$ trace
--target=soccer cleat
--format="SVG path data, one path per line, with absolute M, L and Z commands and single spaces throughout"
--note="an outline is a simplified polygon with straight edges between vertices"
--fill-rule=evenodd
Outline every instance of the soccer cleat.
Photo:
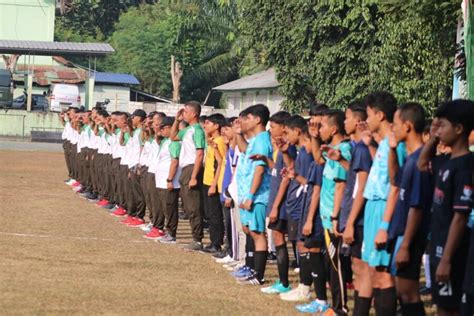
M 106 209 L 110 212 L 111 212 L 115 211 L 114 206 L 113 204 L 107 204 L 102 206 L 101 207 L 105 209 Z
M 156 241 L 159 241 L 160 243 L 169 244 L 175 244 L 176 242 L 176 238 L 171 236 L 168 234 L 167 234 L 161 238 Z
M 311 301 L 310 303 L 297 305 L 295 307 L 297 310 L 303 313 L 309 313 L 313 314 L 317 313 L 321 314 L 324 313 L 330 309 L 330 308 L 329 304 L 325 301 L 321 301 L 316 299 L 316 300 Z
M 234 261 L 227 264 L 224 264 L 223 267 L 227 270 L 231 272 L 235 271 L 241 268 L 244 265 L 239 261 Z
M 157 239 L 165 236 L 165 233 L 157 228 L 153 227 L 150 231 L 150 232 L 143 236 L 143 237 L 147 239 L 155 240 Z
M 83 191 L 84 190 L 82 186 L 80 185 L 78 186 L 71 187 L 73 188 L 71 189 L 75 192 Z
M 203 247 L 201 242 L 194 241 L 184 247 L 185 250 L 196 251 L 200 251 Z
M 127 217 L 123 220 L 119 222 L 122 224 L 128 225 L 130 224 L 134 221 L 134 217 L 133 217 L 129 215 L 127 215 Z
M 275 263 L 277 262 L 277 258 L 275 253 L 273 252 L 269 252 L 267 256 L 267 262 L 270 263 Z
M 290 291 L 291 290 L 291 286 L 289 284 L 288 287 L 286 287 L 279 281 L 281 280 L 277 280 L 274 284 L 268 287 L 265 287 L 261 289 L 262 292 L 266 294 L 275 294 L 286 293 Z
M 119 217 L 123 217 L 127 215 L 127 211 L 121 207 L 120 207 L 115 210 L 115 211 L 111 213 L 112 216 Z
M 310 287 L 300 283 L 297 288 L 294 289 L 288 292 L 280 294 L 280 298 L 285 301 L 290 301 L 294 302 L 301 301 L 305 301 L 310 299 L 311 292 L 310 291 Z
M 260 285 L 264 284 L 264 280 L 259 280 L 256 275 L 256 273 L 253 273 L 252 275 L 244 279 L 241 279 L 237 281 L 240 285 Z
M 72 183 L 71 184 L 72 187 L 76 187 L 81 185 L 81 183 L 77 181 L 75 181 Z
M 236 278 L 244 278 L 248 277 L 253 274 L 253 270 L 245 265 L 238 270 L 230 274 L 232 275 Z

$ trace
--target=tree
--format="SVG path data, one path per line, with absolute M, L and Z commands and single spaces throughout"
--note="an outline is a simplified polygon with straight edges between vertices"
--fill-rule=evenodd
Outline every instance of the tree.
M 299 112 L 311 101 L 319 101 L 335 107 L 342 107 L 352 100 L 361 97 L 376 89 L 385 89 L 393 92 L 400 101 L 415 100 L 420 102 L 430 111 L 440 102 L 449 98 L 455 47 L 455 36 L 459 5 L 457 1 L 398 1 L 379 4 L 372 2 L 363 3 L 310 1 L 282 0 L 269 1 L 259 0 L 242 0 L 242 12 L 241 33 L 251 39 L 248 47 L 262 46 L 266 65 L 276 67 L 278 78 L 282 84 L 281 92 L 287 99 L 285 107 L 294 112 Z

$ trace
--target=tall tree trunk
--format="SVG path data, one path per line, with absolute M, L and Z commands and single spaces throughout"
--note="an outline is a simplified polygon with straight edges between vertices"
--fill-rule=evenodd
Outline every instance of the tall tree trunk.
M 180 102 L 180 81 L 183 75 L 183 71 L 180 63 L 176 61 L 175 57 L 173 54 L 171 57 L 171 75 L 173 87 L 173 96 L 172 98 L 173 102 L 178 103 Z

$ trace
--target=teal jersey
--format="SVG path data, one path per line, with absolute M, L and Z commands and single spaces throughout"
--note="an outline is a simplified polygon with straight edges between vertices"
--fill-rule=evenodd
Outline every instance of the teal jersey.
M 334 205 L 334 198 L 336 183 L 341 181 L 345 182 L 347 179 L 347 172 L 343 167 L 340 162 L 328 159 L 327 158 L 323 171 L 322 183 L 320 197 L 320 214 L 323 226 L 326 229 L 332 229 L 331 214 L 332 216 Z M 352 147 L 349 141 L 344 141 L 332 148 L 337 149 L 341 152 L 342 158 L 347 161 L 351 161 L 351 155 Z M 326 158 L 326 154 L 322 155 Z

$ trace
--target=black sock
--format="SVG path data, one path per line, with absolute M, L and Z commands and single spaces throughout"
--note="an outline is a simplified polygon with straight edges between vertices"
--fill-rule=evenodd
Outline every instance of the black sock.
M 245 252 L 246 250 L 245 264 L 246 266 L 252 269 L 254 269 L 255 265 L 254 260 L 254 253 L 255 247 L 254 242 L 250 235 L 246 235 L 246 241 Z
M 395 287 L 391 287 L 384 289 L 374 289 L 374 293 L 375 305 L 376 316 L 396 316 L 397 299 Z
M 369 316 L 369 312 L 371 307 L 372 298 L 362 297 L 357 293 L 357 297 L 355 298 L 353 316 Z
M 314 287 L 317 299 L 327 301 L 326 282 L 326 272 L 323 257 L 321 253 L 310 253 L 310 257 Z
M 264 279 L 267 257 L 267 251 L 255 251 L 254 256 L 255 260 L 255 270 L 257 275 L 257 279 L 262 282 Z
M 299 276 L 300 274 L 300 283 L 301 283 L 307 286 L 311 286 L 312 282 L 311 272 L 312 270 L 310 258 L 310 254 L 309 252 L 307 253 L 300 253 L 299 255 L 300 269 Z
M 293 252 L 296 262 L 298 268 L 299 266 L 299 257 L 297 251 L 296 241 L 291 241 L 292 245 Z
M 276 246 L 276 252 L 277 262 L 278 272 L 280 280 L 280 282 L 283 286 L 288 287 L 289 283 L 288 277 L 289 265 L 289 261 L 288 250 L 286 244 L 286 243 L 283 244 L 279 246 Z
M 418 303 L 414 303 L 402 304 L 401 309 L 401 314 L 404 316 L 426 316 L 424 306 L 422 302 L 416 302 Z

